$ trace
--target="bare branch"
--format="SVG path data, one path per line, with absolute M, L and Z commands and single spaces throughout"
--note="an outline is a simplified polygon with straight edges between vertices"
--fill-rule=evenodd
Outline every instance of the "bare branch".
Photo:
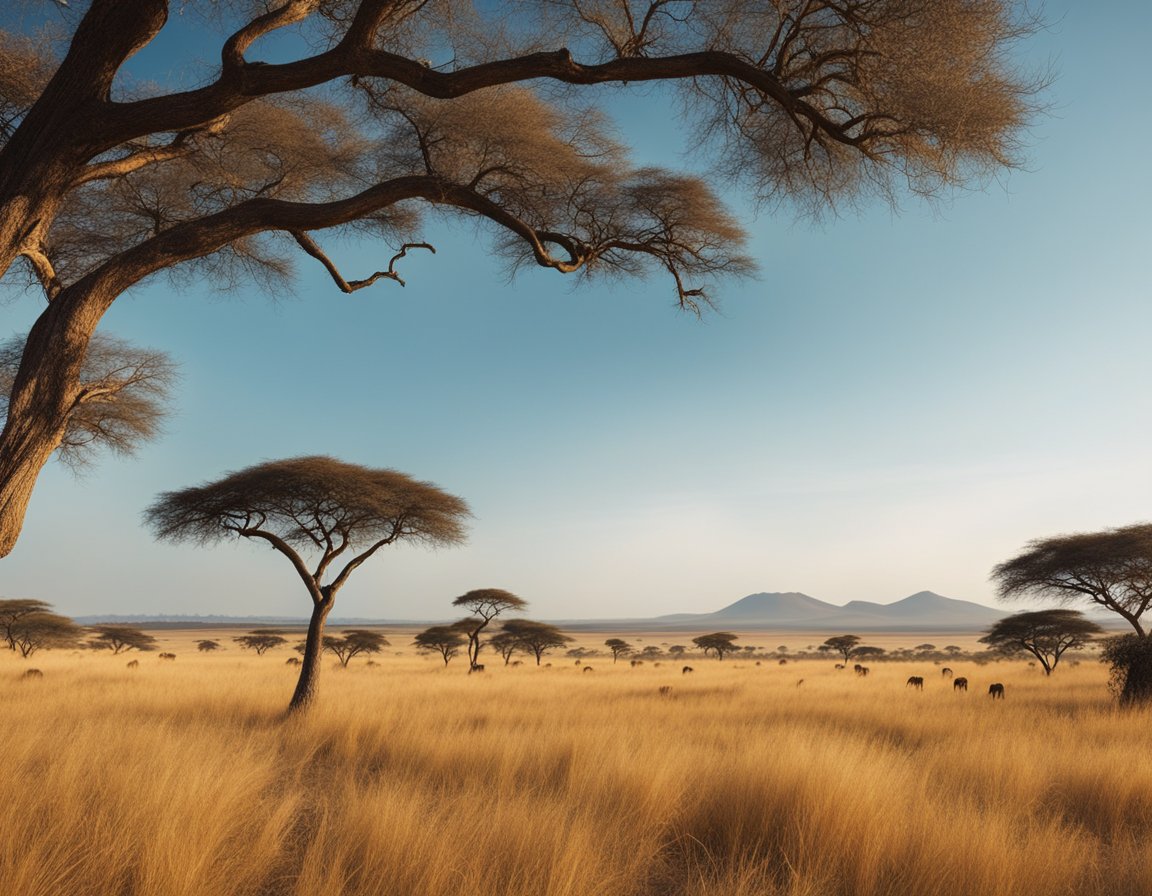
M 382 278 L 391 279 L 403 287 L 406 283 L 394 270 L 395 263 L 406 255 L 408 248 L 423 248 L 435 253 L 435 247 L 426 243 L 407 243 L 402 246 L 400 252 L 393 256 L 386 270 L 376 272 L 366 279 L 348 281 L 344 279 L 335 265 L 312 238 L 302 231 L 291 231 L 291 235 L 306 253 L 320 261 L 329 273 L 333 280 L 343 292 L 349 294 L 357 290 L 370 286 Z

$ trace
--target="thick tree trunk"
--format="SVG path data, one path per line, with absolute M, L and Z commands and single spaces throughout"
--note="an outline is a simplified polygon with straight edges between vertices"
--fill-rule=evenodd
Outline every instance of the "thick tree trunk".
M 1123 687 L 1120 696 L 1120 704 L 1126 706 L 1144 706 L 1152 704 L 1152 645 L 1146 645 L 1144 650 L 1132 656 L 1126 670 Z
M 318 690 L 323 634 L 327 616 L 333 605 L 333 598 L 326 597 L 322 601 L 315 603 L 309 625 L 299 679 L 289 706 L 289 713 L 293 713 L 306 709 L 315 698 Z

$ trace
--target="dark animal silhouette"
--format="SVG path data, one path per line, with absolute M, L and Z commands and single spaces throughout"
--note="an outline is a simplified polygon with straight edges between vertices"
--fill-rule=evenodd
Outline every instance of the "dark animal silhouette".
M 796 687 L 798 688 L 803 684 L 805 680 L 803 679 L 799 679 L 796 683 Z
M 139 667 L 139 660 L 133 659 L 127 663 L 127 668 L 131 669 L 135 669 Z
M 590 666 L 584 666 L 582 672 L 584 673 L 593 672 L 594 668 Z
M 176 655 L 172 653 L 160 653 L 157 657 L 161 660 L 174 660 L 176 657 Z
M 294 657 L 289 657 L 286 661 L 286 665 L 293 666 L 298 666 L 302 664 L 300 658 Z
M 833 667 L 837 670 L 841 670 L 845 669 L 845 665 L 841 663 L 836 663 Z M 857 665 L 856 669 L 859 669 L 859 665 Z
M 522 665 L 523 665 L 523 661 L 517 660 L 510 663 L 511 667 L 518 667 Z
M 479 673 L 485 671 L 485 666 L 482 664 L 475 664 L 475 663 L 470 666 L 469 674 L 475 672 Z
M 910 686 L 919 690 L 923 690 L 924 680 L 922 676 L 912 676 L 907 679 L 906 686 Z
M 858 663 L 854 665 L 854 671 L 858 674 L 862 672 L 860 671 L 864 668 L 862 665 Z
M 866 677 L 869 672 L 869 668 L 858 664 L 855 668 L 856 674 L 862 677 Z
M 367 667 L 376 667 L 380 664 L 374 660 L 369 660 L 365 663 Z
M 1004 685 L 1001 683 L 994 683 L 990 685 L 988 693 L 995 699 L 1004 699 L 1005 693 Z
M 788 660 L 783 658 L 778 661 L 779 666 L 780 665 L 786 665 L 788 662 Z M 756 665 L 760 665 L 759 661 L 758 663 L 757 661 Z
M 682 674 L 688 674 L 694 672 L 693 667 L 687 666 L 682 667 Z
M 959 677 L 953 680 L 953 685 L 954 691 L 967 691 L 968 685 L 968 681 L 966 677 Z
M 941 672 L 942 676 L 950 678 L 953 676 L 953 670 L 948 667 L 942 667 Z
M 671 686 L 664 685 L 659 688 L 659 693 L 664 696 L 670 695 L 672 689 Z
M 644 664 L 642 660 L 634 659 L 630 661 L 630 666 L 634 668 Z
M 34 668 L 26 669 L 20 678 L 24 679 L 40 679 L 44 677 L 41 670 Z

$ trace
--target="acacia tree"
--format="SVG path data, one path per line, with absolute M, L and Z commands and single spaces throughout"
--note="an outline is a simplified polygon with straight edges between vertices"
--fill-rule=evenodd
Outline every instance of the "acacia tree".
M 324 649 L 334 653 L 338 658 L 342 667 L 346 668 L 348 664 L 357 654 L 376 654 L 391 643 L 379 632 L 368 630 L 355 629 L 345 631 L 341 637 L 325 636 L 322 641 Z
M 83 631 L 72 619 L 49 612 L 38 612 L 23 615 L 11 625 L 11 637 L 16 649 L 22 657 L 27 658 L 40 649 L 72 646 L 78 643 Z
M 629 653 L 634 649 L 629 643 L 619 638 L 610 638 L 604 642 L 606 647 L 612 652 L 613 662 L 615 663 L 620 655 Z
M 546 623 L 524 619 L 516 619 L 505 622 L 502 627 L 502 634 L 509 636 L 515 645 L 521 649 L 532 654 L 536 660 L 536 665 L 540 665 L 543 654 L 549 650 L 560 647 L 572 641 L 571 637 L 564 635 L 556 626 Z
M 137 628 L 132 626 L 118 624 L 100 624 L 89 627 L 89 631 L 95 636 L 90 643 L 91 647 L 98 649 L 110 649 L 114 655 L 133 649 L 141 651 L 150 651 L 156 649 L 156 638 Z
M 218 641 L 208 639 L 197 641 L 197 649 L 201 652 L 211 652 L 222 649 Z
M 312 600 L 312 609 L 299 677 L 289 708 L 291 712 L 305 707 L 316 697 L 324 626 L 338 593 L 353 572 L 385 546 L 402 541 L 431 546 L 454 545 L 464 541 L 464 519 L 470 515 L 466 502 L 427 482 L 421 482 L 395 470 L 366 468 L 321 455 L 262 463 L 225 476 L 215 482 L 161 495 L 146 513 L 146 520 L 160 539 L 204 543 L 236 537 L 263 540 L 291 562 Z M 301 552 L 316 556 L 315 566 L 309 568 Z
M 833 652 L 839 653 L 842 657 L 845 665 L 857 649 L 861 639 L 859 636 L 851 635 L 833 636 L 822 643 L 818 649 L 822 651 Z
M 527 601 L 503 589 L 478 589 L 469 592 L 455 599 L 452 605 L 468 609 L 472 614 L 472 618 L 461 620 L 458 624 L 468 637 L 469 671 L 476 669 L 481 646 L 480 635 L 492 620 L 504 612 L 520 610 L 527 606 Z
M 258 656 L 262 656 L 269 650 L 288 643 L 287 639 L 277 632 L 257 630 L 244 635 L 233 638 L 234 642 L 238 643 L 242 648 L 254 650 Z
M 14 632 L 14 626 L 27 615 L 50 612 L 52 605 L 42 600 L 32 599 L 1 599 L 0 604 L 0 629 L 9 649 L 13 651 L 17 650 Z
M 1100 606 L 1124 619 L 1132 628 L 1131 643 L 1105 652 L 1105 659 L 1113 658 L 1113 674 L 1123 703 L 1152 702 L 1152 639 L 1148 638 L 1142 618 L 1152 601 L 1152 524 L 1137 524 L 1091 533 L 1079 533 L 1032 540 L 1024 551 L 994 568 L 991 577 L 997 585 L 1000 599 L 1046 598 L 1065 603 L 1081 602 Z
M 0 557 L 12 551 L 39 471 L 61 442 L 84 391 L 83 367 L 96 326 L 117 298 L 154 274 L 192 271 L 227 285 L 250 273 L 263 282 L 283 280 L 297 251 L 321 263 L 339 290 L 349 293 L 381 281 L 404 283 L 395 266 L 412 247 L 426 247 L 419 210 L 430 207 L 485 222 L 511 261 L 578 276 L 665 273 L 680 306 L 696 312 L 710 303 L 716 279 L 749 271 L 740 228 L 702 177 L 633 164 L 595 106 L 594 85 L 664 82 L 688 132 L 708 154 L 712 179 L 741 187 L 763 201 L 793 200 L 817 210 L 869 193 L 893 199 L 902 188 L 929 196 L 1016 163 L 1017 137 L 1033 111 L 1037 81 L 1013 67 L 1009 50 L 1029 29 L 1013 0 L 736 0 L 724 3 L 617 0 L 465 5 L 443 0 L 273 0 L 267 3 L 213 2 L 209 18 L 222 28 L 218 47 L 196 46 L 194 56 L 208 61 L 185 90 L 128 79 L 124 63 L 171 24 L 167 0 L 75 0 L 27 7 L 22 31 L 0 33 L 0 276 L 15 268 L 48 302 L 30 330 L 14 377 L 0 444 Z M 344 276 L 315 235 L 323 231 L 363 232 L 388 245 L 389 263 L 360 279 Z M 271 64 L 260 57 L 267 47 L 309 47 L 303 55 Z M 64 21 L 65 28 L 40 28 L 36 10 Z M 292 28 L 299 41 L 277 41 L 277 32 Z
M 739 637 L 735 634 L 728 632 L 717 632 L 700 636 L 692 639 L 693 643 L 704 651 L 705 655 L 709 653 L 715 653 L 718 659 L 722 661 L 725 653 L 740 649 L 733 642 Z
M 1027 653 L 1033 655 L 1041 664 L 1046 675 L 1051 675 L 1065 651 L 1082 649 L 1104 630 L 1077 610 L 1050 609 L 1020 613 L 998 620 L 979 641 L 1005 653 Z
M 497 633 L 488 639 L 487 645 L 500 654 L 503 659 L 506 666 L 510 663 L 512 657 L 522 646 L 516 637 L 511 633 L 505 630 Z
M 414 644 L 422 650 L 434 651 L 440 654 L 446 667 L 452 658 L 459 654 L 459 649 L 469 642 L 467 637 L 462 631 L 459 625 L 440 625 L 431 627 L 415 635 Z

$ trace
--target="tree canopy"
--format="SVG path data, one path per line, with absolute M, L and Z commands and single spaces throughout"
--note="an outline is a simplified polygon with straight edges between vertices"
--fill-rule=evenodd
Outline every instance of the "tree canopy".
M 390 469 L 369 468 L 318 455 L 262 463 L 227 475 L 212 483 L 160 495 L 144 516 L 159 539 L 205 543 L 235 537 L 264 541 L 290 561 L 311 598 L 313 606 L 297 688 L 290 705 L 292 709 L 301 709 L 313 699 L 317 685 L 325 622 L 337 595 L 353 572 L 385 546 L 400 542 L 437 546 L 457 545 L 465 539 L 464 521 L 471 514 L 465 501 L 434 486 Z M 313 555 L 316 565 L 309 567 L 303 555 Z
M 156 638 L 149 634 L 133 626 L 119 624 L 101 624 L 90 626 L 89 630 L 94 636 L 89 643 L 91 647 L 110 649 L 114 655 L 129 650 L 150 651 L 156 649 Z
M 348 663 L 356 656 L 362 654 L 373 654 L 381 652 L 384 647 L 390 644 L 383 634 L 376 631 L 359 629 L 348 629 L 340 636 L 325 636 L 322 641 L 324 649 L 335 654 L 343 667 L 347 667 Z
M 46 613 L 51 611 L 51 604 L 41 600 L 20 598 L 21 599 L 0 599 L 0 629 L 9 649 L 13 651 L 17 650 L 15 638 L 15 626 L 22 619 L 30 614 Z
M 843 658 L 844 662 L 847 663 L 859 646 L 861 638 L 855 635 L 844 635 L 831 637 L 826 640 L 820 645 L 819 650 L 839 653 Z
M 733 642 L 739 637 L 735 634 L 728 632 L 718 632 L 700 636 L 692 639 L 693 644 L 702 649 L 706 653 L 715 653 L 718 659 L 722 661 L 725 653 L 740 649 Z
M 1141 618 L 1152 602 L 1152 524 L 1143 523 L 1096 532 L 1062 535 L 1033 540 L 1024 551 L 994 568 L 991 577 L 998 587 L 1000 600 L 1045 598 L 1067 603 L 1079 602 L 1098 605 L 1123 618 L 1141 638 L 1147 635 Z
M 526 619 L 512 619 L 502 625 L 502 634 L 507 635 L 518 648 L 533 654 L 539 667 L 544 653 L 551 649 L 562 647 L 574 639 L 563 634 L 555 625 Z
M 609 638 L 604 643 L 612 653 L 613 661 L 615 663 L 620 655 L 630 653 L 634 648 L 625 640 L 618 638 Z
M 410 250 L 429 247 L 424 213 L 429 209 L 480 223 L 507 262 L 580 277 L 664 275 L 679 306 L 696 312 L 712 303 L 717 281 L 751 271 L 741 227 L 718 198 L 713 184 L 735 185 L 766 203 L 787 200 L 816 211 L 869 195 L 935 194 L 1014 164 L 1039 82 L 1013 65 L 1010 51 L 1032 24 L 1013 0 L 779 0 L 773 3 L 561 2 L 514 4 L 332 0 L 202 4 L 220 37 L 209 46 L 205 29 L 192 29 L 202 67 L 183 84 L 154 83 L 125 74 L 126 62 L 164 30 L 182 27 L 165 0 L 77 0 L 28 6 L 19 31 L 0 32 L 0 275 L 20 276 L 47 300 L 16 365 L 0 445 L 0 557 L 17 541 L 38 472 L 63 441 L 86 388 L 83 368 L 96 327 L 118 297 L 157 273 L 202 277 L 227 287 L 245 278 L 274 285 L 289 279 L 295 257 L 317 262 L 343 293 L 403 280 L 397 266 Z M 595 85 L 663 84 L 706 163 L 702 176 L 635 162 L 613 134 Z M 358 278 L 341 273 L 323 246 L 351 233 L 379 240 L 387 264 Z M 61 18 L 65 26 L 45 29 L 32 11 Z
M 1046 675 L 1050 675 L 1065 652 L 1082 648 L 1104 631 L 1099 625 L 1083 616 L 1079 611 L 1063 609 L 1050 609 L 1020 613 L 998 620 L 979 641 L 1005 653 L 1025 652 L 1032 655 L 1041 663 Z
M 414 644 L 422 650 L 439 653 L 446 667 L 451 659 L 459 654 L 459 649 L 468 643 L 468 637 L 459 625 L 439 625 L 430 627 L 417 634 L 414 639 Z
M 39 650 L 47 648 L 73 646 L 79 643 L 83 630 L 71 619 L 54 613 L 42 611 L 23 615 L 12 624 L 9 630 L 14 647 L 23 657 L 27 658 Z
M 480 635 L 492 620 L 504 612 L 522 610 L 528 605 L 525 600 L 506 590 L 490 588 L 473 590 L 453 600 L 453 606 L 465 608 L 472 613 L 472 618 L 461 620 L 457 625 L 467 634 L 470 669 L 476 668 L 481 646 Z
M 242 648 L 254 650 L 259 657 L 269 650 L 288 643 L 287 639 L 277 632 L 257 630 L 241 636 L 234 637 L 233 641 L 239 644 Z

